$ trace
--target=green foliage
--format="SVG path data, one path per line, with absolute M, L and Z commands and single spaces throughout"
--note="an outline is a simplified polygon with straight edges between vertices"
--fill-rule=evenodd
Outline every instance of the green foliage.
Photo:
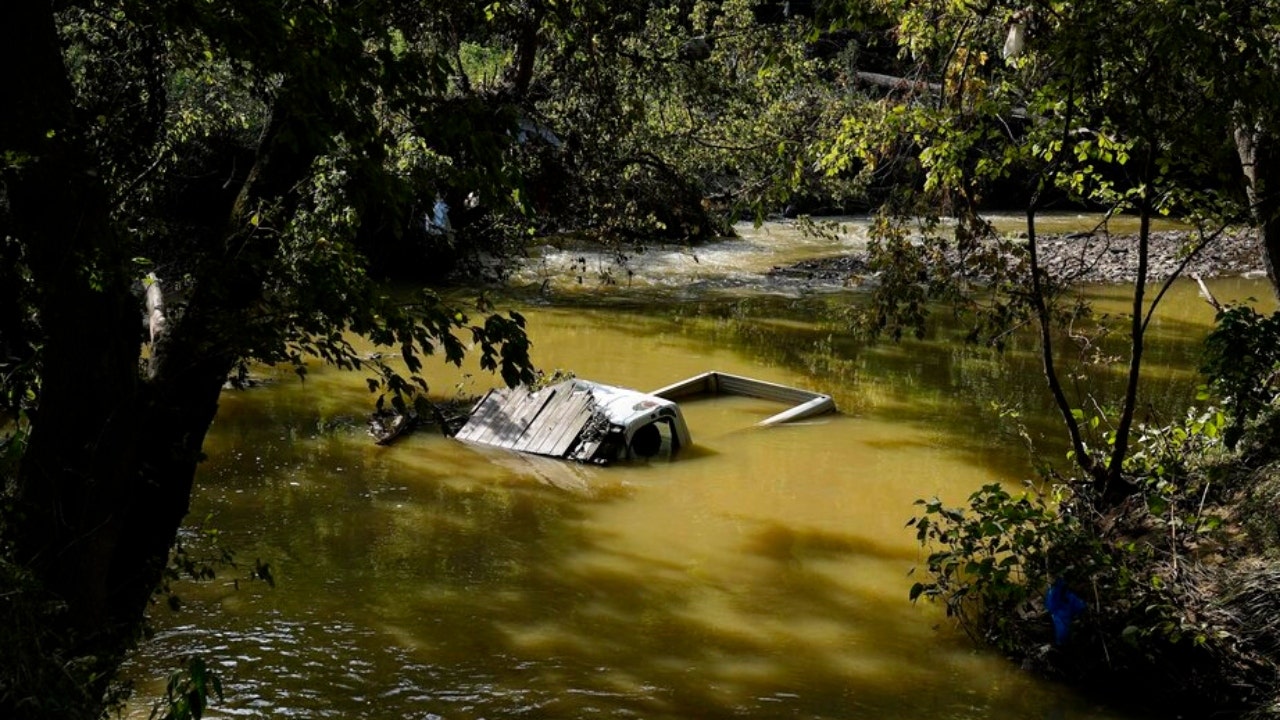
M 927 0 L 884 0 L 868 4 L 895 30 L 894 77 L 873 79 L 884 92 L 859 94 L 835 133 L 826 137 L 821 167 L 836 175 L 857 169 L 866 184 L 893 183 L 898 189 L 883 206 L 869 245 L 869 268 L 875 275 L 871 302 L 864 304 L 859 326 L 895 337 L 922 333 L 930 310 L 946 302 L 971 329 L 970 339 L 1002 347 L 1009 332 L 1030 322 L 1038 326 L 1047 382 L 1081 470 L 1108 490 L 1103 504 L 1119 503 L 1133 487 L 1122 478 L 1138 403 L 1146 329 L 1168 286 L 1147 295 L 1151 219 L 1171 214 L 1195 225 L 1191 254 L 1212 243 L 1227 225 L 1249 219 L 1251 202 L 1240 187 L 1241 163 L 1231 141 L 1244 117 L 1268 117 L 1276 69 L 1240 61 L 1242 48 L 1274 41 L 1273 30 L 1239 23 L 1276 17 L 1276 5 L 1238 2 L 999 2 L 983 5 Z M 1055 349 L 1064 319 L 1074 318 L 1076 305 L 1062 290 L 1071 283 L 1070 273 L 1042 267 L 1036 217 L 1043 207 L 1064 203 L 1139 218 L 1132 310 L 1128 319 L 1127 378 L 1119 397 L 1067 396 L 1071 386 L 1059 374 Z M 996 195 L 995 204 L 1026 208 L 1025 242 L 1000 237 L 978 214 Z M 1106 444 L 1089 443 L 1099 435 L 1071 411 L 1085 404 L 1109 410 L 1100 422 L 1111 432 Z M 1025 42 L 1005 44 L 1020 34 Z
M 1201 371 L 1207 376 L 1210 388 L 1224 399 L 1232 421 L 1226 429 L 1226 444 L 1234 448 L 1243 434 L 1245 427 L 1271 405 L 1277 394 L 1275 379 L 1280 366 L 1280 313 L 1264 316 L 1248 306 L 1235 306 L 1219 311 L 1216 320 L 1216 326 L 1206 340 Z
M 186 667 L 173 673 L 167 684 L 164 700 L 159 701 L 150 716 L 154 720 L 201 720 L 212 696 L 221 701 L 223 693 L 221 677 L 209 669 L 203 659 L 196 657 L 191 657 Z
M 533 377 L 524 320 L 483 303 L 474 310 L 430 292 L 414 297 L 389 291 L 382 280 L 388 257 L 413 257 L 416 274 L 442 276 L 458 258 L 493 247 L 468 246 L 464 237 L 425 242 L 421 216 L 437 194 L 474 192 L 498 211 L 521 207 L 508 153 L 517 116 L 510 104 L 478 96 L 456 81 L 453 20 L 475 22 L 478 3 L 462 8 L 386 2 L 117 2 L 93 1 L 0 7 L 0 53 L 25 69 L 0 80 L 7 102 L 0 128 L 0 414 L 17 425 L 3 443 L 4 505 L 0 510 L 6 568 L 0 599 L 15 621 L 0 714 L 22 707 L 64 707 L 63 716 L 96 717 L 123 654 L 139 633 L 156 584 L 187 576 L 206 577 L 230 557 L 196 558 L 182 542 L 170 553 L 188 504 L 195 468 L 223 383 L 255 363 L 290 363 L 302 373 L 311 359 L 369 373 L 380 402 L 405 407 L 426 393 L 429 355 L 457 364 L 474 345 L 481 365 L 513 383 Z M 173 688 L 189 716 L 198 717 L 211 684 L 193 668 L 188 679 Z M 164 291 L 165 330 L 154 337 L 143 330 L 142 293 L 152 287 Z M 351 334 L 362 335 L 399 356 L 395 365 L 356 353 Z M 252 574 L 271 583 L 271 568 L 259 561 Z
M 1215 571 L 1202 560 L 1219 549 L 1227 536 L 1231 491 L 1220 470 L 1224 417 L 1219 411 L 1191 411 L 1181 422 L 1139 428 L 1125 469 L 1140 501 L 1103 513 L 1097 511 L 1098 492 L 1091 484 L 1075 482 L 1029 486 L 1017 496 L 995 483 L 972 494 L 966 507 L 948 507 L 937 499 L 916 501 L 923 512 L 909 522 L 927 551 L 926 578 L 914 584 L 909 596 L 939 601 L 968 633 L 1030 663 L 1095 684 L 1129 676 L 1141 681 L 1167 673 L 1196 692 L 1237 693 L 1234 657 L 1242 633 L 1231 618 L 1213 610 L 1202 583 Z M 1047 588 L 1058 579 L 1086 601 L 1087 609 L 1075 619 L 1069 640 L 1055 655 L 1045 655 L 1052 633 L 1042 599 Z
M 1193 407 L 1189 409 L 1183 421 L 1164 425 L 1143 425 L 1138 427 L 1134 439 L 1134 448 L 1126 458 L 1124 467 L 1125 473 L 1144 482 L 1158 495 L 1184 494 L 1197 489 L 1196 485 L 1201 479 L 1199 466 L 1213 460 L 1224 442 L 1226 422 L 1223 412 L 1213 407 L 1202 410 Z M 1153 513 L 1159 515 L 1163 510 L 1163 506 L 1151 508 Z
M 796 195 L 840 207 L 858 192 L 847 180 L 815 171 L 816 138 L 832 130 L 849 84 L 839 77 L 838 61 L 807 55 L 816 31 L 798 18 L 776 23 L 758 22 L 753 3 L 742 0 L 701 0 L 692 3 L 662 4 L 640 1 L 617 4 L 581 3 L 545 8 L 540 17 L 542 34 L 549 40 L 540 47 L 538 71 L 530 91 L 533 117 L 563 141 L 553 149 L 534 142 L 522 143 L 515 154 L 537 180 L 526 189 L 544 229 L 553 220 L 564 230 L 580 230 L 599 237 L 644 241 L 656 238 L 701 240 L 728 232 L 724 218 L 777 212 Z
M 464 75 L 481 86 L 495 84 L 503 69 L 513 60 L 510 50 L 500 46 L 488 46 L 473 42 L 460 42 L 459 57 L 462 71 Z
M 967 508 L 946 507 L 939 499 L 917 501 L 923 512 L 907 524 L 915 528 L 919 542 L 930 551 L 925 562 L 929 577 L 912 585 L 909 598 L 914 601 L 922 597 L 943 602 L 948 616 L 956 618 L 966 633 L 1011 652 L 1033 643 L 1037 633 L 1044 637 L 1046 625 L 1038 603 L 1046 588 L 1059 577 L 1078 582 L 1097 576 L 1111 561 L 1100 544 L 1083 531 L 1078 516 L 1060 510 L 1066 488 L 1056 488 L 1051 496 L 1032 488 L 1015 497 L 998 484 L 990 484 L 971 494 Z
M 1230 142 L 1237 114 L 1251 102 L 1270 104 L 1249 81 L 1269 70 L 1237 64 L 1238 47 L 1270 32 L 1233 28 L 1220 17 L 1253 16 L 1256 3 L 991 2 L 981 7 L 951 2 L 885 0 L 871 3 L 896 30 L 898 57 L 892 73 L 904 79 L 880 95 L 864 92 L 844 114 L 837 132 L 825 136 L 821 167 L 836 175 L 856 168 L 868 185 L 895 181 L 904 196 L 885 207 L 891 215 L 927 221 L 908 237 L 910 243 L 941 247 L 942 251 L 898 249 L 905 241 L 895 226 L 881 225 L 882 248 L 873 247 L 873 270 L 888 274 L 899 261 L 910 278 L 921 264 L 927 273 L 909 290 L 938 300 L 975 295 L 963 286 L 975 278 L 987 281 L 984 302 L 962 302 L 965 312 L 975 312 L 975 338 L 995 339 L 1033 315 L 1035 293 L 1029 292 L 1024 248 L 1017 251 L 975 219 L 979 206 L 1026 206 L 1030 221 L 1044 204 L 1066 201 L 1112 213 L 1179 216 L 1208 231 L 1248 216 L 1247 202 L 1238 188 L 1239 166 Z M 875 289 L 888 299 L 876 303 L 865 319 L 878 327 L 900 326 L 893 334 L 924 322 L 917 300 L 892 306 L 907 285 L 893 280 Z M 1013 25 L 1026 29 L 1026 43 L 1018 54 L 1001 59 L 1001 47 Z M 927 219 L 955 215 L 955 225 L 932 226 Z M 1241 94 L 1222 92 L 1244 81 Z

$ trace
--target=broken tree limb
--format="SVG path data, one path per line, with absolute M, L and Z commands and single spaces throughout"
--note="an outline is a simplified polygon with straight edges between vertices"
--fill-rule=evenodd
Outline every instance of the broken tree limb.
M 167 320 L 164 309 L 163 294 L 160 281 L 155 273 L 148 273 L 144 280 L 145 292 L 145 307 L 147 315 L 147 324 L 149 332 L 150 348 L 148 364 L 149 376 L 154 377 L 157 371 L 160 353 L 157 344 L 165 335 Z
M 1202 298 L 1218 312 L 1223 312 L 1223 306 L 1216 298 L 1209 289 L 1199 274 L 1195 274 L 1191 276 L 1199 286 L 1199 292 Z
M 860 81 L 872 85 L 898 90 L 908 90 L 920 92 L 942 93 L 942 84 L 922 81 L 870 72 L 856 72 L 856 78 Z
M 153 273 L 149 273 L 145 280 L 145 297 L 150 340 L 153 345 L 158 341 L 165 331 L 167 321 L 164 311 L 163 295 L 159 278 Z
M 855 78 L 865 84 L 896 90 L 903 90 L 923 94 L 941 94 L 944 88 L 944 84 L 863 71 L 855 72 Z M 1023 120 L 1028 118 L 1026 107 L 1013 107 L 1010 112 L 1011 117 Z

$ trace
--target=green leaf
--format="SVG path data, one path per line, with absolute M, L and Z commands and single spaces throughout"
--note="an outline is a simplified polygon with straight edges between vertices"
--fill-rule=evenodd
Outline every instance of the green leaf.
M 921 582 L 916 582 L 911 587 L 909 593 L 909 599 L 911 602 L 915 602 L 925 590 L 925 586 Z

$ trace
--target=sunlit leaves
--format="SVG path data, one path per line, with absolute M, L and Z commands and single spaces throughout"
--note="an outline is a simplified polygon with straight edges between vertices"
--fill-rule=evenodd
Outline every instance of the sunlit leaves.
M 928 553 L 925 562 L 928 577 L 912 585 L 908 595 L 912 601 L 922 598 L 942 602 L 948 615 L 956 618 L 966 632 L 1005 648 L 1017 648 L 1026 625 L 1022 620 L 1044 590 L 1054 579 L 1069 573 L 1077 577 L 1088 577 L 1089 572 L 1107 560 L 1099 552 L 1080 553 L 1079 523 L 1072 517 L 1055 512 L 1050 496 L 1031 487 L 1016 496 L 998 484 L 988 484 L 971 495 L 965 507 L 950 507 L 937 498 L 915 501 L 920 513 L 907 523 Z

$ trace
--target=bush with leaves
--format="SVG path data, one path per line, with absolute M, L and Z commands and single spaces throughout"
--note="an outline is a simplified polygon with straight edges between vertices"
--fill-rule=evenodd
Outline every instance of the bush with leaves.
M 223 696 L 222 678 L 216 673 L 212 672 L 201 658 L 193 657 L 188 660 L 187 666 L 175 672 L 170 676 L 163 701 L 158 702 L 151 715 L 152 720 L 201 720 L 212 696 L 220 700 Z
M 927 579 L 914 583 L 909 594 L 913 601 L 922 597 L 944 603 L 948 617 L 953 617 L 968 634 L 1011 653 L 1043 643 L 1048 639 L 1048 617 L 1043 614 L 1041 600 L 1046 589 L 1060 577 L 1077 589 L 1112 564 L 1104 548 L 1084 530 L 1081 519 L 1062 502 L 1070 497 L 1070 490 L 1061 484 L 1045 490 L 1029 485 L 1016 497 L 999 484 L 988 484 L 969 496 L 967 508 L 948 507 L 938 498 L 916 501 L 924 512 L 907 523 L 916 529 L 918 541 L 930 551 L 926 558 Z
M 1271 685 L 1264 678 L 1276 668 L 1275 658 L 1247 647 L 1254 632 L 1246 622 L 1260 613 L 1243 613 L 1218 597 L 1216 587 L 1239 587 L 1241 576 L 1219 556 L 1233 529 L 1227 526 L 1235 486 L 1225 479 L 1224 414 L 1213 409 L 1189 412 L 1180 422 L 1138 427 L 1125 470 L 1136 492 L 1124 506 L 1109 508 L 1102 503 L 1091 482 L 1064 481 L 1052 473 L 1016 494 L 995 483 L 973 492 L 964 507 L 950 507 L 937 499 L 917 501 L 923 512 L 909 522 L 927 552 L 924 578 L 912 585 L 911 598 L 937 600 L 965 632 L 1035 667 L 1098 689 L 1181 687 L 1183 692 L 1162 694 L 1163 700 L 1238 710 L 1258 701 Z M 1045 592 L 1058 581 L 1082 599 L 1085 609 L 1073 622 L 1066 642 L 1055 643 Z
M 1277 395 L 1275 381 L 1280 370 L 1280 312 L 1266 317 L 1250 307 L 1241 305 L 1223 309 L 1217 315 L 1215 328 L 1206 339 L 1202 372 L 1208 377 L 1210 388 L 1223 398 L 1231 415 L 1231 423 L 1226 429 L 1226 442 L 1229 447 L 1235 447 L 1243 434 L 1245 426 L 1270 405 Z

